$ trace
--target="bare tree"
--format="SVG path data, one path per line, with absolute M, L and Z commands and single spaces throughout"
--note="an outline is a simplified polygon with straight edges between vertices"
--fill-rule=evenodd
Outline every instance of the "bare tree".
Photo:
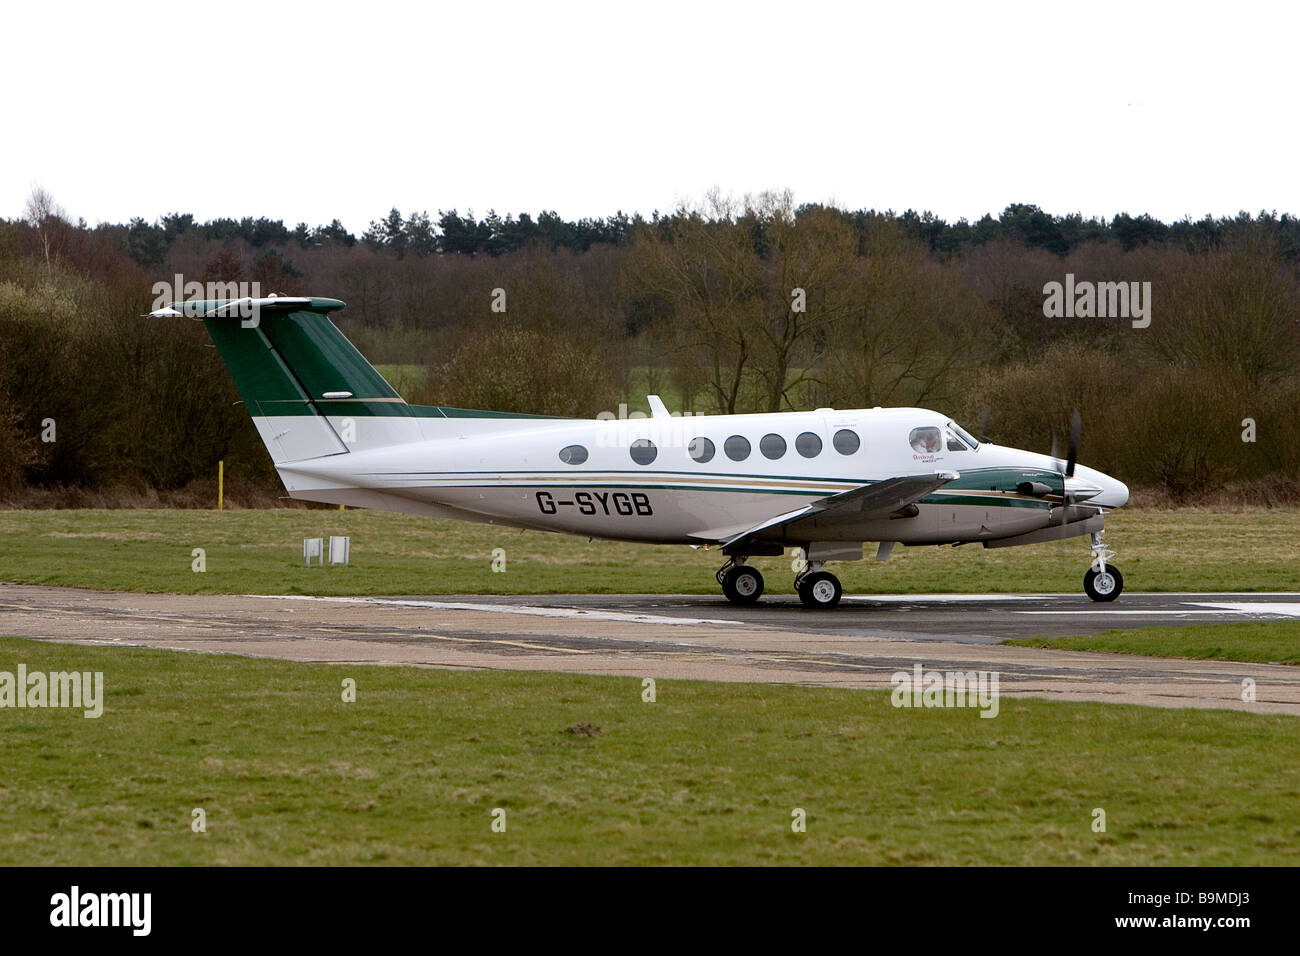
M 825 329 L 850 309 L 849 289 L 842 280 L 856 257 L 856 234 L 836 211 L 819 209 L 796 212 L 789 192 L 765 193 L 736 202 L 713 191 L 698 208 L 681 207 L 668 223 L 643 227 L 628 261 L 625 277 L 631 296 L 653 304 L 668 327 L 681 382 L 698 382 L 701 374 L 718 410 L 732 414 L 743 404 L 775 412 L 795 405 L 790 393 L 809 379 Z
M 49 192 L 39 185 L 34 185 L 24 208 L 24 221 L 36 231 L 47 267 L 47 271 L 52 269 L 52 257 L 57 254 L 69 224 L 65 210 L 57 203 Z
M 957 276 L 930 259 L 919 244 L 903 235 L 896 223 L 873 223 L 867 234 L 867 252 L 847 278 L 854 292 L 852 304 L 835 323 L 823 374 L 829 403 L 850 407 L 948 402 L 956 397 L 985 357 L 981 351 L 986 313 L 983 303 L 964 288 Z

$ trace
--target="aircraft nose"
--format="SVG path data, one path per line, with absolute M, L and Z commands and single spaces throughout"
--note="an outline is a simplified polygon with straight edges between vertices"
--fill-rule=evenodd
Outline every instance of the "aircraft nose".
M 1113 491 L 1107 491 L 1108 502 L 1110 507 L 1122 507 L 1128 503 L 1130 495 L 1128 486 L 1124 483 L 1116 479 L 1108 478 L 1108 482 L 1113 486 Z
M 1094 473 L 1097 484 L 1104 490 L 1087 503 L 1105 508 L 1121 508 L 1129 501 L 1129 490 L 1126 484 L 1112 477 L 1099 472 Z
M 1129 490 L 1126 484 L 1098 470 L 1078 465 L 1073 479 L 1067 479 L 1067 491 L 1072 485 L 1081 490 L 1098 492 L 1085 497 L 1081 496 L 1088 505 L 1105 508 L 1121 508 L 1129 501 Z

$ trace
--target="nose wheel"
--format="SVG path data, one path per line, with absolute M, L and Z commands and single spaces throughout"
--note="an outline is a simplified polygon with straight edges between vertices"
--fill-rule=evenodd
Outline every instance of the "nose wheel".
M 1091 568 L 1085 575 L 1084 582 L 1084 591 L 1092 600 L 1100 602 L 1107 602 L 1115 600 L 1123 590 L 1123 578 L 1118 568 L 1113 565 L 1107 565 L 1106 570 L 1101 572 Z
M 1121 593 L 1124 585 L 1123 576 L 1115 565 L 1108 563 L 1115 553 L 1104 544 L 1103 532 L 1096 532 L 1091 535 L 1094 559 L 1093 566 L 1085 573 L 1084 584 L 1085 593 L 1094 601 L 1103 602 L 1114 601 Z

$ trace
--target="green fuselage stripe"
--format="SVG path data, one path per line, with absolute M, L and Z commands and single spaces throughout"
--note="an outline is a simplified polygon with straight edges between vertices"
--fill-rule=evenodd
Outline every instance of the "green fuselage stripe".
M 543 490 L 623 489 L 722 492 L 734 494 L 791 495 L 815 498 L 825 498 L 835 493 L 822 490 L 807 490 L 696 484 L 648 484 L 615 480 L 602 483 L 563 481 L 547 482 L 543 481 L 519 483 L 489 482 L 467 482 L 451 484 L 430 484 L 424 487 L 433 490 L 484 489 L 504 489 L 532 491 Z M 968 495 L 935 493 L 921 499 L 916 503 L 930 506 L 953 505 L 992 507 L 1008 507 L 1050 509 L 1054 503 L 1048 500 L 1008 495 Z

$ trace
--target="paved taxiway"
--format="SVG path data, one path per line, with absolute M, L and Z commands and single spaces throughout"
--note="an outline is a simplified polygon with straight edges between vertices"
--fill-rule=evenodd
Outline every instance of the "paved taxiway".
M 456 596 L 393 598 L 336 598 L 144 594 L 0 584 L 0 634 L 79 643 L 146 646 L 317 661 L 553 671 L 673 679 L 772 682 L 855 688 L 888 688 L 891 674 L 919 663 L 928 670 L 997 670 L 1002 694 L 1168 706 L 1212 707 L 1300 715 L 1300 667 L 1182 660 L 1001 646 L 1002 639 L 1037 635 L 1087 634 L 1110 628 L 1300 618 L 1300 594 L 1125 594 L 1114 605 L 1096 605 L 1082 595 L 878 595 L 850 597 L 834 611 L 806 611 L 793 596 L 773 596 L 755 607 L 739 608 L 713 596 L 632 595 Z M 1241 701 L 1244 678 L 1256 681 L 1256 701 Z

